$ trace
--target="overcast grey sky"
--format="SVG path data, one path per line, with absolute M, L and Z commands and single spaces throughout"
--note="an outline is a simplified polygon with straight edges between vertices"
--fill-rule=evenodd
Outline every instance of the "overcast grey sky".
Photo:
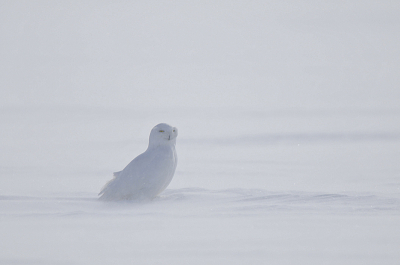
M 394 1 L 161 1 L 4 1 L 0 1 L 0 102 L 1 106 L 77 105 L 140 109 L 182 107 L 210 108 L 277 109 L 300 108 L 312 109 L 351 108 L 397 108 L 400 101 L 399 77 L 400 69 L 400 2 Z

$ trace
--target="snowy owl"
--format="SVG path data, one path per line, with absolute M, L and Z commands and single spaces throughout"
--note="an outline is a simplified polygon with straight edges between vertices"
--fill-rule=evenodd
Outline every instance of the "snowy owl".
M 151 130 L 149 138 L 149 144 L 147 150 L 134 159 L 121 171 L 114 173 L 114 178 L 104 185 L 99 194 L 101 200 L 141 200 L 152 199 L 162 192 L 168 186 L 172 179 L 177 165 L 177 156 L 175 148 L 176 140 L 178 133 L 177 128 L 164 123 L 160 123 Z

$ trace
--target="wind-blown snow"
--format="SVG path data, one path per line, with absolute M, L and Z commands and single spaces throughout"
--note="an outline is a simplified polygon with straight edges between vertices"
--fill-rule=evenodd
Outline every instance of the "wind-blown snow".
M 174 178 L 168 189 L 153 201 L 145 203 L 125 202 L 102 202 L 97 199 L 97 193 L 113 172 L 146 148 L 148 131 L 136 135 L 134 119 L 109 110 L 107 118 L 102 111 L 89 111 L 30 109 L 21 116 L 16 110 L 3 112 L 1 118 L 5 129 L 1 132 L 2 164 L 0 207 L 1 211 L 0 246 L 2 250 L 1 264 L 64 264 L 111 263 L 188 264 L 240 264 L 247 262 L 258 264 L 290 264 L 294 262 L 302 264 L 375 264 L 379 263 L 396 264 L 399 258 L 400 184 L 398 177 L 400 143 L 397 129 L 371 130 L 366 128 L 353 131 L 353 126 L 324 133 L 319 130 L 305 132 L 298 126 L 280 134 L 273 131 L 278 127 L 266 122 L 268 116 L 256 118 L 251 112 L 248 118 L 230 112 L 236 119 L 234 124 L 226 117 L 227 137 L 217 132 L 198 132 L 198 127 L 183 129 L 176 145 L 181 158 Z M 316 126 L 311 117 L 290 113 L 280 117 L 281 124 L 291 124 L 300 119 L 309 120 L 309 127 Z M 111 122 L 133 126 L 129 133 L 115 135 Z M 349 121 L 368 118 L 358 114 L 344 116 L 339 113 L 325 117 L 332 120 L 343 118 Z M 208 129 L 212 130 L 222 121 L 207 115 L 207 122 L 198 114 L 198 124 L 209 123 Z M 388 116 L 375 114 L 368 116 L 370 123 L 379 123 Z M 184 115 L 173 124 L 189 124 Z M 57 117 L 69 112 L 64 122 L 57 121 Z M 247 124 L 246 128 L 237 129 L 236 124 Z M 152 117 L 152 113 L 141 113 L 146 117 Z M 101 132 L 90 137 L 89 132 Z M 398 117 L 396 113 L 391 113 L 394 120 Z
M 69 2 L 9 2 L 0 7 L 0 57 L 0 264 L 321 264 L 398 264 L 400 257 L 400 167 L 399 50 L 399 6 L 391 1 L 337 2 L 254 2 L 176 3 L 160 2 L 122 3 L 85 1 L 72 6 Z M 173 180 L 166 190 L 151 202 L 102 202 L 96 198 L 101 187 L 133 158 L 146 150 L 149 130 L 161 121 L 173 124 L 181 130 L 176 145 L 179 161 Z

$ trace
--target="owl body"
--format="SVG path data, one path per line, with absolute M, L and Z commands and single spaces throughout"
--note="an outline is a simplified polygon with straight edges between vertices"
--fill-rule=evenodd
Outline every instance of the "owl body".
M 159 124 L 151 130 L 148 149 L 130 162 L 122 171 L 114 173 L 114 178 L 106 184 L 99 194 L 101 200 L 141 200 L 152 199 L 162 192 L 168 186 L 172 179 L 177 165 L 177 157 L 175 148 L 177 133 L 177 129 L 166 124 Z

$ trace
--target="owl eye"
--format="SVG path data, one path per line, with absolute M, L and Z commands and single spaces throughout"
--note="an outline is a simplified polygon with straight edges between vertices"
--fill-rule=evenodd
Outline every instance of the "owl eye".
M 164 132 L 164 130 L 159 130 L 159 132 Z
M 175 130 L 172 131 L 175 132 Z

